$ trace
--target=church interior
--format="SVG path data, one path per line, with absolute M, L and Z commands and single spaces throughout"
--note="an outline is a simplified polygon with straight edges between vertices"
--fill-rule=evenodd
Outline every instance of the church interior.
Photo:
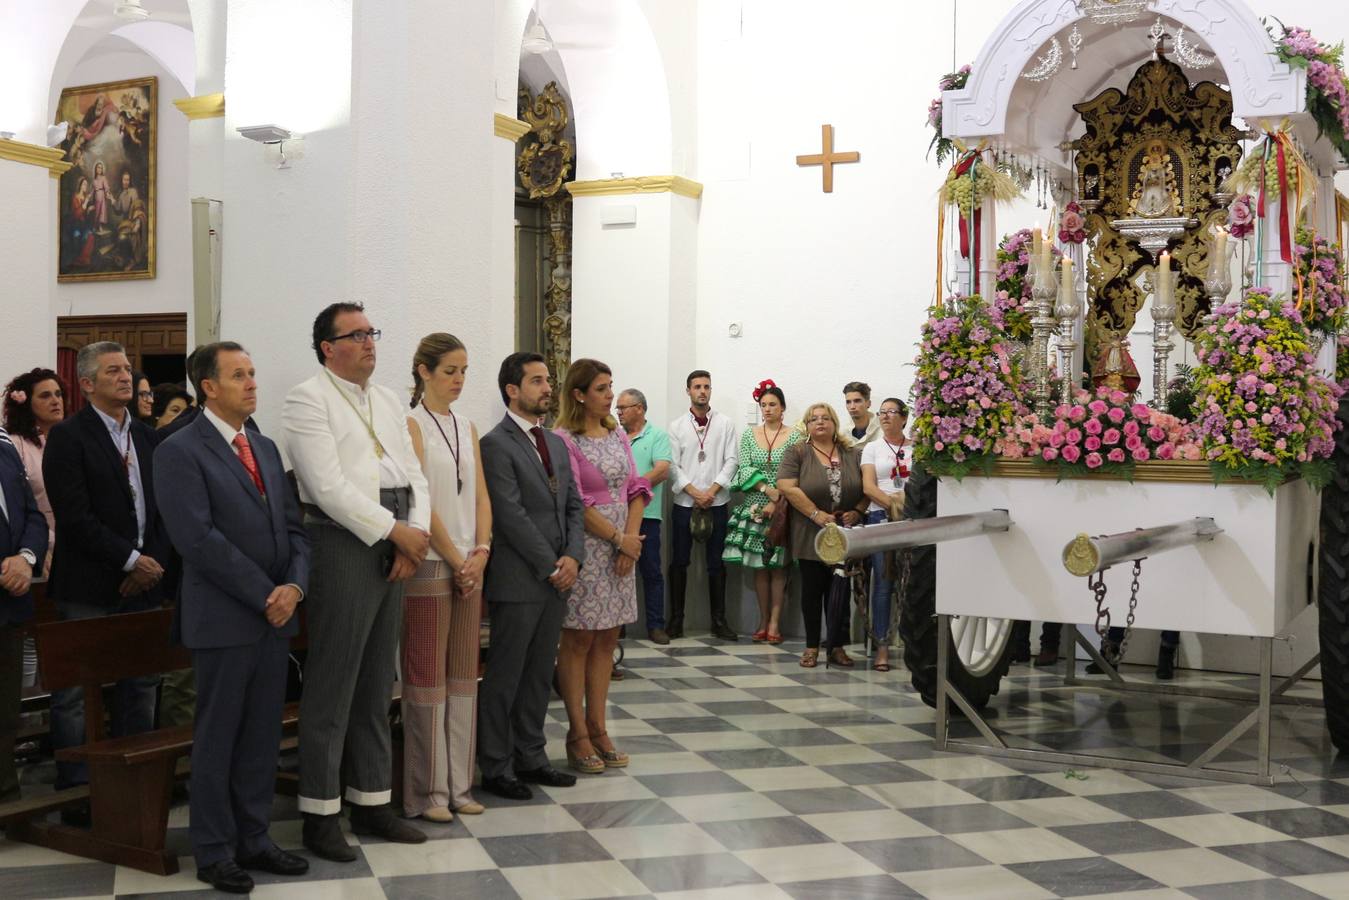
M 849 663 L 814 661 L 799 569 L 789 564 L 780 633 L 768 640 L 754 572 L 737 564 L 703 581 L 712 552 L 696 533 L 679 634 L 657 642 L 640 581 L 608 687 L 608 732 L 632 760 L 516 801 L 478 792 L 484 812 L 417 824 L 428 840 L 411 845 L 345 830 L 354 863 L 310 855 L 297 802 L 295 714 L 286 713 L 269 832 L 278 846 L 310 861 L 302 878 L 254 872 L 255 896 L 283 898 L 766 898 L 1349 898 L 1349 665 L 1349 92 L 1346 7 L 1302 0 L 592 0 L 0 0 L 0 320 L 5 380 L 38 367 L 60 373 L 68 417 L 84 406 L 80 349 L 113 340 L 165 404 L 198 401 L 186 357 L 199 345 L 238 341 L 256 366 L 256 428 L 281 446 L 288 392 L 316 374 L 314 317 L 332 302 L 361 302 L 379 341 L 374 383 L 408 398 L 423 335 L 452 332 L 472 363 L 455 409 L 484 435 L 508 413 L 494 373 L 510 353 L 540 353 L 558 393 L 574 360 L 603 360 L 620 404 L 637 392 L 648 423 L 687 422 L 697 373 L 711 378 L 710 412 L 752 443 L 769 382 L 804 444 L 821 405 L 852 433 L 856 441 L 893 397 L 909 423 L 891 472 L 896 504 L 818 527 L 810 510 L 780 499 L 785 523 L 811 522 L 816 566 L 832 566 L 825 617 L 846 632 Z M 20 790 L 0 798 L 0 898 L 213 896 L 194 858 L 188 794 L 192 725 L 161 728 L 158 741 L 100 749 L 103 683 L 185 667 L 183 650 L 124 629 L 118 641 L 41 647 L 60 614 L 38 582 L 16 742 Z M 57 789 L 49 710 L 53 690 L 85 684 L 91 785 Z M 552 694 L 543 733 L 558 769 L 573 761 L 566 706 Z M 656 566 L 670 565 L 675 501 L 657 501 Z M 395 757 L 403 735 L 396 687 L 390 713 Z M 880 573 L 888 629 L 872 629 Z M 82 804 L 93 824 L 61 817 Z

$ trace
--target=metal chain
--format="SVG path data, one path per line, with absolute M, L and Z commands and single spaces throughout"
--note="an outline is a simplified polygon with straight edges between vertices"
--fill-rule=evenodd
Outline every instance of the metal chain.
M 1133 560 L 1131 588 L 1131 593 L 1126 622 L 1125 630 L 1120 643 L 1119 652 L 1119 659 L 1123 661 L 1135 620 L 1135 612 L 1138 600 L 1139 580 L 1142 558 Z
M 1102 640 L 1106 639 L 1110 626 L 1111 616 L 1108 608 L 1104 606 L 1107 593 L 1107 589 L 1104 578 L 1104 570 L 1088 577 L 1088 587 L 1094 594 L 1096 605 L 1096 631 Z

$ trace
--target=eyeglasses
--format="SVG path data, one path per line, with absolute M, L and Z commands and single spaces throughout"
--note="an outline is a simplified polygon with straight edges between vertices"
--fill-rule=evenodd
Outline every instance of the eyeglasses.
M 881 416 L 903 416 L 907 414 L 899 410 L 883 409 L 877 413 Z
M 136 393 L 139 399 L 153 399 L 154 395 L 152 391 L 141 391 Z
M 382 335 L 382 331 L 378 329 L 368 331 L 364 330 L 358 330 L 328 338 L 327 340 L 334 343 L 341 340 L 349 339 L 358 344 L 363 344 L 369 341 L 378 342 Z
M 616 405 L 615 408 L 617 411 L 622 412 L 626 410 L 640 407 L 640 404 L 628 404 L 624 405 Z

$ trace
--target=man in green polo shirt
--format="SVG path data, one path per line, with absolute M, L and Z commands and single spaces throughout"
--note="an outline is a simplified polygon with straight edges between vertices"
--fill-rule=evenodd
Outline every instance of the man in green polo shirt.
M 629 438 L 636 468 L 651 484 L 653 495 L 645 510 L 640 532 L 643 537 L 642 548 L 638 566 L 642 578 L 649 640 L 659 644 L 668 644 L 670 639 L 665 629 L 664 608 L 664 583 L 661 560 L 661 530 L 665 482 L 669 476 L 672 457 L 670 441 L 665 432 L 646 421 L 647 403 L 644 394 L 636 389 L 627 389 L 618 396 L 616 406 L 618 417 Z

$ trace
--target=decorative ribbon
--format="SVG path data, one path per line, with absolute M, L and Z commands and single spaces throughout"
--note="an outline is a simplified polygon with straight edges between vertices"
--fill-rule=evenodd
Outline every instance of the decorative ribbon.
M 937 248 L 935 309 L 942 310 L 944 303 L 944 291 L 943 268 L 945 247 L 944 240 L 945 223 L 946 219 L 945 210 L 938 203 L 937 216 Z
M 971 195 L 973 208 L 973 215 L 967 219 L 962 208 L 957 204 L 960 229 L 960 251 L 962 258 L 970 260 L 970 275 L 969 294 L 978 293 L 978 268 L 980 263 L 981 207 L 976 194 L 972 191 Z M 957 177 L 969 176 L 973 188 L 976 183 L 979 150 L 975 149 L 967 154 L 955 167 L 955 173 Z
M 1294 201 L 1290 210 L 1288 183 L 1290 164 L 1296 169 L 1297 152 L 1290 144 L 1286 121 L 1276 130 L 1267 130 L 1260 173 L 1260 184 L 1257 212 L 1259 219 L 1266 219 L 1266 167 L 1272 151 L 1275 157 L 1278 180 L 1278 194 L 1279 211 L 1278 234 L 1280 259 L 1291 267 L 1297 286 L 1296 308 L 1301 311 L 1305 298 L 1305 283 L 1301 272 L 1294 262 L 1292 226 L 1302 207 L 1304 184 L 1301 170 L 1297 172 L 1297 181 L 1293 196 Z M 1264 237 L 1263 232 L 1258 239 L 1259 258 L 1257 278 L 1263 277 L 1263 251 Z

